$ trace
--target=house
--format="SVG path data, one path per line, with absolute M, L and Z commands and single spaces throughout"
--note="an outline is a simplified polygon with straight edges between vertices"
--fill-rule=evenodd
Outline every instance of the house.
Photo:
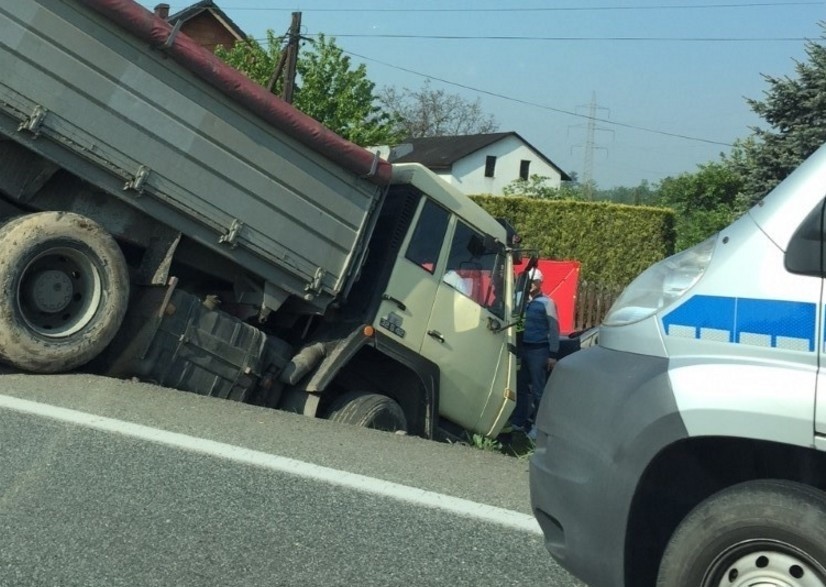
M 220 44 L 229 50 L 238 41 L 246 40 L 247 36 L 212 0 L 202 0 L 174 14 L 169 14 L 170 4 L 158 4 L 154 9 L 154 13 L 171 24 L 181 22 L 181 31 L 194 40 L 201 46 L 213 52 Z
M 503 188 L 515 180 L 537 175 L 548 178 L 548 185 L 559 188 L 562 181 L 570 181 L 571 177 L 514 131 L 497 133 L 408 139 L 404 143 L 392 149 L 380 148 L 379 153 L 393 163 L 417 162 L 429 168 L 446 181 L 469 195 L 482 194 L 503 195 Z

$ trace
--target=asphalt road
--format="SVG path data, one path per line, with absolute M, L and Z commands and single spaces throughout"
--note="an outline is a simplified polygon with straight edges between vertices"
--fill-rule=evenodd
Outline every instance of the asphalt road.
M 140 384 L 82 375 L 41 376 L 1 375 L 0 380 L 0 586 L 12 586 L 314 586 L 353 585 L 374 586 L 580 586 L 551 560 L 529 512 L 527 462 L 495 453 L 356 428 Z

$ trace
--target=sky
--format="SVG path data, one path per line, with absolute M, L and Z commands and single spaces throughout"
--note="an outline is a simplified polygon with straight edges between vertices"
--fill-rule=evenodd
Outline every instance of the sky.
M 633 187 L 690 172 L 730 151 L 733 141 L 750 136 L 752 127 L 766 125 L 750 108 L 746 98 L 762 100 L 770 86 L 763 76 L 795 78 L 795 62 L 807 62 L 805 40 L 821 41 L 823 32 L 820 23 L 826 21 L 826 1 L 662 0 L 404 0 L 214 0 L 217 5 L 247 34 L 262 41 L 268 28 L 280 35 L 288 31 L 292 12 L 301 12 L 303 36 L 331 35 L 355 64 L 364 63 L 377 90 L 387 86 L 419 90 L 429 79 L 431 87 L 475 101 L 498 122 L 500 132 L 514 131 L 564 171 L 596 182 L 598 188 Z M 172 14 L 194 3 L 168 1 Z M 157 2 L 139 2 L 150 10 Z

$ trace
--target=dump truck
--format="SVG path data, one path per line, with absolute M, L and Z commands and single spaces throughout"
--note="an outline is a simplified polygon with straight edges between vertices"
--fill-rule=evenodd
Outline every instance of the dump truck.
M 325 128 L 227 65 L 178 30 L 131 0 L 17 0 L 0 4 L 0 308 L 0 361 L 17 370 L 35 373 L 82 371 L 153 382 L 168 387 L 375 428 L 401 430 L 428 438 L 471 432 L 496 437 L 514 408 L 513 231 L 427 169 L 415 164 L 393 165 Z

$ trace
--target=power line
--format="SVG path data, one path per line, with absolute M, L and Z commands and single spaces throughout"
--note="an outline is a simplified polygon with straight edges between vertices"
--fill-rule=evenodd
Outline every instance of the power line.
M 378 8 L 374 7 L 366 8 L 322 8 L 314 9 L 304 8 L 303 12 L 329 12 L 410 13 L 490 13 L 513 12 L 587 12 L 651 10 L 680 10 L 750 8 L 825 5 L 823 1 L 800 1 L 798 2 L 765 2 L 706 4 L 661 5 L 642 6 L 636 5 L 584 7 L 575 6 L 567 7 L 537 7 L 515 8 Z M 261 7 L 232 7 L 231 10 L 254 11 L 293 11 L 295 8 Z
M 424 35 L 402 34 L 328 34 L 327 36 L 339 38 L 369 38 L 402 39 L 451 40 L 498 40 L 521 41 L 581 41 L 640 42 L 644 41 L 649 42 L 805 42 L 810 40 L 804 37 L 743 37 L 739 38 L 729 37 L 578 37 L 560 36 L 549 37 L 527 36 L 465 35 Z
M 523 36 L 443 35 L 395 34 L 367 34 L 309 33 L 304 35 L 306 41 L 311 37 L 323 34 L 327 37 L 334 38 L 416 39 L 427 40 L 458 40 L 463 41 L 472 40 L 513 41 L 595 42 L 603 41 L 608 42 L 723 42 L 727 43 L 750 42 L 809 42 L 812 38 L 804 37 L 743 37 L 739 38 L 729 37 L 545 37 Z M 259 43 L 265 43 L 269 39 L 259 38 L 252 39 Z
M 358 58 L 376 63 L 428 79 L 493 97 L 513 102 L 579 118 L 583 118 L 596 122 L 604 123 L 619 127 L 687 140 L 728 147 L 732 147 L 732 144 L 683 134 L 670 132 L 624 123 L 589 116 L 543 104 L 532 102 L 455 82 L 423 73 L 345 50 L 343 52 Z
M 790 41 L 798 42 L 810 40 L 805 38 L 789 38 L 675 37 L 552 37 L 504 36 L 426 35 L 349 34 L 330 35 L 330 37 L 367 38 L 388 38 L 462 40 L 506 40 L 529 41 L 631 41 L 676 42 L 745 42 Z M 598 122 L 654 134 L 720 146 L 731 147 L 730 143 L 665 131 L 594 117 L 558 108 L 545 104 L 541 104 L 462 84 L 347 51 L 342 50 L 349 55 L 421 77 L 504 100 L 570 116 L 587 119 L 590 124 Z M 531 8 L 487 9 L 369 9 L 370 12 L 503 12 L 641 10 L 663 9 L 732 8 L 805 5 L 826 5 L 826 2 L 770 2 L 739 4 L 725 4 L 638 6 Z M 336 8 L 330 9 L 307 10 L 309 12 L 339 12 L 364 11 L 359 9 Z M 253 8 L 233 7 L 232 10 L 259 10 L 278 11 L 287 9 L 273 8 Z M 266 39 L 255 39 L 260 42 Z
M 306 40 L 311 41 L 311 37 L 322 35 L 331 38 L 356 38 L 432 40 L 457 40 L 461 41 L 474 40 L 509 41 L 541 41 L 564 42 L 667 42 L 703 43 L 717 42 L 726 43 L 781 42 L 809 43 L 812 39 L 808 37 L 743 37 L 739 38 L 729 37 L 544 37 L 522 36 L 484 36 L 462 35 L 425 35 L 403 34 L 364 34 L 308 33 L 301 36 Z M 251 38 L 258 43 L 266 43 L 269 39 L 261 38 Z

